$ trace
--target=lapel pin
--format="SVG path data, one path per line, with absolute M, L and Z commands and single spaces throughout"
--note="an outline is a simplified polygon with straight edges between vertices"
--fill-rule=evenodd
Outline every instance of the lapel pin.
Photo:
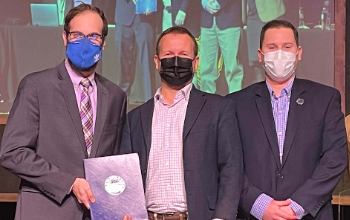
M 297 104 L 299 105 L 303 105 L 304 103 L 304 99 L 302 98 L 298 98 L 296 101 Z

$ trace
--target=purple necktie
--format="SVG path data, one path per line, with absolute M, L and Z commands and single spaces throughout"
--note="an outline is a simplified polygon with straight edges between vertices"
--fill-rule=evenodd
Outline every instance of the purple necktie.
M 90 157 L 91 150 L 93 138 L 93 115 L 92 106 L 89 94 L 89 88 L 91 85 L 91 83 L 88 78 L 84 78 L 81 82 L 80 84 L 83 86 L 83 90 L 81 94 L 80 113 L 85 141 L 87 149 L 88 156 Z

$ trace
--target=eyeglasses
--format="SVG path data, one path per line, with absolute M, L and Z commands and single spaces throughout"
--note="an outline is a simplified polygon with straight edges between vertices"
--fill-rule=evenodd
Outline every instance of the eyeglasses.
M 104 37 L 105 36 L 96 33 L 92 33 L 85 35 L 83 33 L 76 31 L 72 32 L 66 32 L 66 34 L 70 36 L 72 42 L 73 41 L 80 40 L 86 37 L 93 43 L 96 44 L 100 45 L 101 44 Z

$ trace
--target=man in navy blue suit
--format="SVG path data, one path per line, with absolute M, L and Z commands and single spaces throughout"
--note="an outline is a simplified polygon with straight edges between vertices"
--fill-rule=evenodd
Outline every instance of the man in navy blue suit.
M 245 177 L 240 204 L 242 212 L 247 219 L 261 219 L 265 220 L 278 219 L 305 219 L 328 220 L 333 219 L 331 200 L 333 191 L 344 172 L 347 166 L 347 141 L 343 114 L 341 110 L 341 100 L 339 90 L 307 80 L 295 78 L 295 69 L 302 56 L 302 48 L 298 44 L 298 32 L 290 22 L 279 20 L 274 20 L 269 22 L 262 28 L 258 53 L 259 60 L 265 69 L 266 80 L 252 85 L 236 93 L 227 96 L 234 101 L 236 116 L 238 122 L 243 151 Z
M 154 59 L 162 80 L 162 84 L 152 99 L 129 113 L 124 128 L 120 153 L 138 153 L 139 157 L 146 198 L 146 204 L 150 219 L 197 220 L 209 220 L 216 219 L 235 220 L 240 196 L 242 179 L 242 155 L 236 118 L 234 118 L 233 105 L 232 101 L 219 96 L 202 92 L 196 89 L 191 82 L 198 63 L 198 48 L 194 37 L 185 29 L 181 27 L 174 27 L 167 30 L 160 35 L 157 45 L 157 52 Z

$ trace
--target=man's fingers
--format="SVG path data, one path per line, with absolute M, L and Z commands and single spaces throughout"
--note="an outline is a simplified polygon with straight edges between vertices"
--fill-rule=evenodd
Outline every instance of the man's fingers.
M 90 209 L 90 205 L 88 200 L 86 200 L 85 199 L 84 204 L 87 209 Z
M 286 200 L 284 201 L 274 201 L 275 204 L 279 206 L 286 206 L 290 205 L 291 201 Z
M 93 202 L 94 203 L 95 202 L 95 198 L 90 188 L 89 188 L 86 190 L 89 201 Z
M 291 215 L 279 209 L 276 213 L 278 216 L 284 219 L 297 219 L 296 215 Z

